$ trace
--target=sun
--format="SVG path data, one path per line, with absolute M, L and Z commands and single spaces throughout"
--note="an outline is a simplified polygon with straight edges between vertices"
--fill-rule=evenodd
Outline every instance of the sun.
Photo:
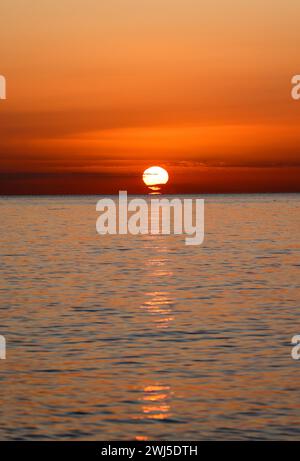
M 169 179 L 169 177 L 168 173 L 164 168 L 157 166 L 152 166 L 144 171 L 143 176 L 143 180 L 146 185 L 151 187 L 152 186 L 162 185 L 167 183 Z

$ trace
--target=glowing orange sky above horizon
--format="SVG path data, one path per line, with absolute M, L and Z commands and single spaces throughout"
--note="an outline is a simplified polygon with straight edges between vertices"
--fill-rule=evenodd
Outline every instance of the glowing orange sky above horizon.
M 101 0 L 69 0 L 36 2 L 32 1 L 3 0 L 1 7 L 0 52 L 0 71 L 7 79 L 7 101 L 0 101 L 0 173 L 13 174 L 45 173 L 54 174 L 87 173 L 100 173 L 113 183 L 135 186 L 143 170 L 154 163 L 166 167 L 183 190 L 185 179 L 197 188 L 200 173 L 205 171 L 208 188 L 214 189 L 214 182 L 239 184 L 237 170 L 242 171 L 243 183 L 253 184 L 252 169 L 260 168 L 261 186 L 269 190 L 285 173 L 284 184 L 300 182 L 300 102 L 293 101 L 290 95 L 292 75 L 299 73 L 299 30 L 300 3 L 292 0 L 241 2 L 237 0 L 214 0 L 199 2 L 195 0 Z M 275 173 L 276 169 L 282 168 L 282 174 Z

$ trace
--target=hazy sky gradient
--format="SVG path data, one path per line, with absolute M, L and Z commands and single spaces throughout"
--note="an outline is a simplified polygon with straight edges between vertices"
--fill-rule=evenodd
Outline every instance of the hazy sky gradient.
M 1 0 L 0 71 L 7 79 L 7 101 L 0 101 L 0 170 L 2 181 L 1 191 L 40 192 L 35 173 L 47 173 L 49 191 L 58 192 L 66 182 L 56 179 L 58 174 L 73 175 L 72 192 L 78 180 L 78 192 L 87 192 L 89 180 L 83 181 L 83 173 L 92 174 L 95 191 L 115 191 L 119 187 L 138 192 L 142 190 L 141 173 L 148 165 L 157 164 L 167 167 L 171 174 L 170 187 L 183 191 L 255 190 L 256 183 L 258 190 L 300 190 L 300 103 L 291 99 L 291 77 L 299 72 L 300 4 L 298 0 L 249 1 L 231 0 L 100 0 L 42 0 Z M 66 184 L 63 192 L 69 192 Z

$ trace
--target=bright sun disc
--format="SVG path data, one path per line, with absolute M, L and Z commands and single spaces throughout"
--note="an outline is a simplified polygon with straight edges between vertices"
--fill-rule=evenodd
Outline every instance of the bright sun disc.
M 160 167 L 156 166 L 154 166 L 145 170 L 143 174 L 143 179 L 144 183 L 148 186 L 154 186 L 158 185 L 165 184 L 168 182 L 169 177 L 168 172 L 164 169 Z

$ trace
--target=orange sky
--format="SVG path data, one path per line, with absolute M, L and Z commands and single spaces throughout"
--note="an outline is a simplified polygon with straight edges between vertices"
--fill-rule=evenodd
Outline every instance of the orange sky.
M 233 0 L 51 0 L 36 1 L 1 0 L 0 73 L 7 79 L 7 100 L 0 102 L 0 193 L 106 193 L 126 189 L 130 192 L 144 192 L 140 174 L 146 167 L 156 164 L 166 167 L 170 173 L 169 192 L 300 191 L 300 102 L 291 98 L 291 77 L 299 72 L 300 4 L 298 0 L 247 1 Z

